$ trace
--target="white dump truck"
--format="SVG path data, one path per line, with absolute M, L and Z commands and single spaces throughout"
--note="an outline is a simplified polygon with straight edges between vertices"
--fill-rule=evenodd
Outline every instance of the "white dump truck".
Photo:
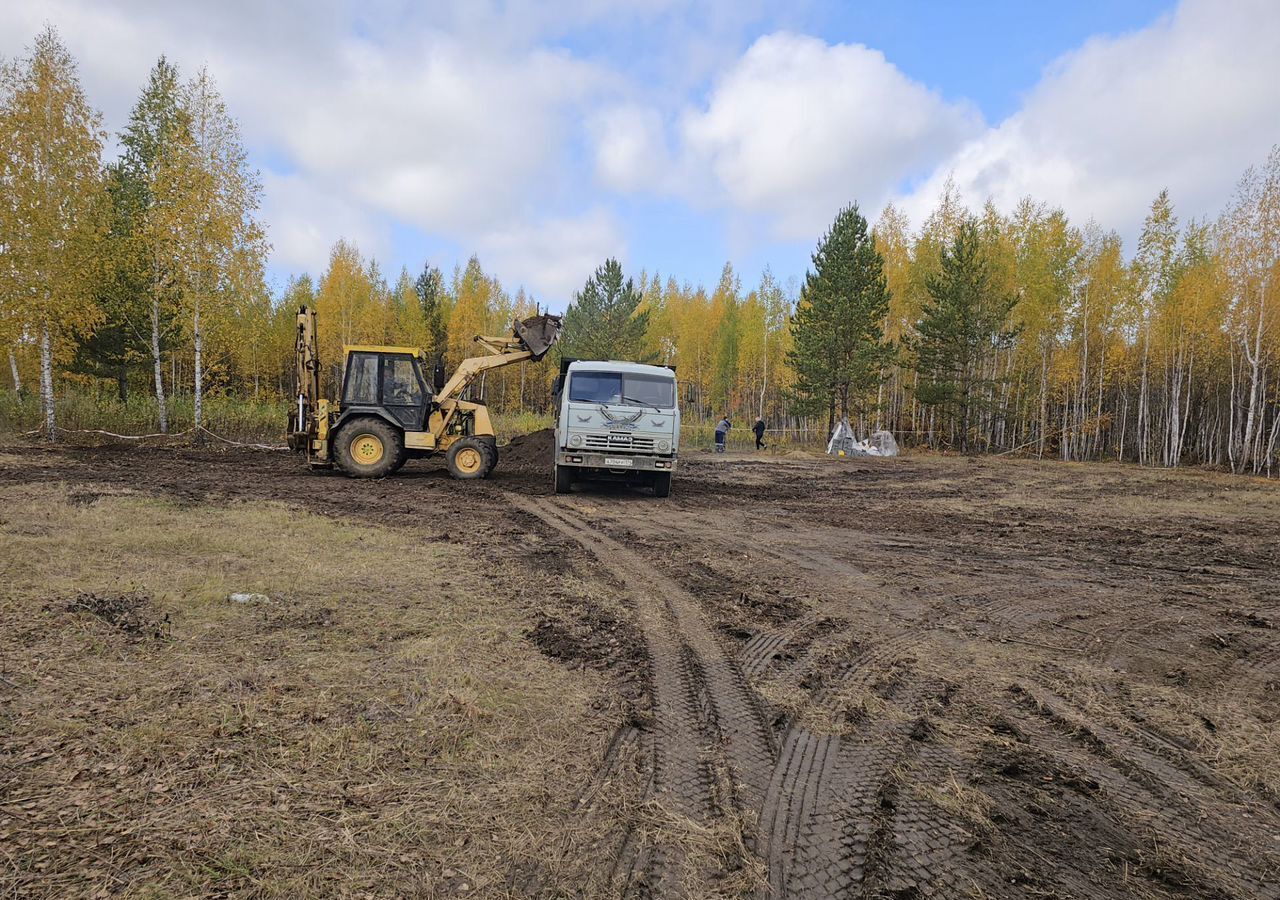
M 575 360 L 565 359 L 552 390 L 555 412 L 554 480 L 556 493 L 568 493 L 578 480 L 611 480 L 652 487 L 655 497 L 669 497 L 679 449 L 680 421 L 674 368 L 624 362 Z

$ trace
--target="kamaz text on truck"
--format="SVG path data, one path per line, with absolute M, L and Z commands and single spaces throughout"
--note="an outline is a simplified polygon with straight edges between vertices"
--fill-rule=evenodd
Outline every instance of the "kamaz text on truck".
M 556 414 L 554 471 L 556 493 L 569 493 L 575 481 L 591 479 L 623 481 L 632 484 L 652 486 L 655 497 L 669 496 L 678 454 L 680 423 L 675 374 L 673 368 L 613 361 L 564 360 L 553 393 Z

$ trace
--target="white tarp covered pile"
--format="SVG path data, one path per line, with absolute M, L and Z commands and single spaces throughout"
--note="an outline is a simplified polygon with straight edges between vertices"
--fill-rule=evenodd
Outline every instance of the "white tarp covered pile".
M 843 418 L 833 431 L 827 450 L 828 454 L 839 456 L 895 456 L 899 454 L 898 445 L 890 432 L 882 430 L 874 432 L 869 439 L 861 440 L 857 439 L 847 419 Z

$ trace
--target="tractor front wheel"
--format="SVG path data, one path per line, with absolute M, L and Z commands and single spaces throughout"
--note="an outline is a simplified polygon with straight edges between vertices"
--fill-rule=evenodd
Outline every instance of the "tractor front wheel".
M 473 436 L 461 438 L 450 445 L 446 455 L 446 462 L 450 474 L 456 479 L 474 479 L 486 477 L 496 461 L 492 449 L 482 440 Z
M 405 457 L 404 439 L 401 433 L 382 419 L 370 417 L 362 417 L 344 423 L 335 440 L 334 455 L 339 466 L 348 476 L 363 478 L 379 478 L 390 474 L 402 465 Z

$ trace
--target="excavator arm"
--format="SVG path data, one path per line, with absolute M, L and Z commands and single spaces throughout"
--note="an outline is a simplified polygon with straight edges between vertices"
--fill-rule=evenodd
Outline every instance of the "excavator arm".
M 534 359 L 534 353 L 526 348 L 518 341 L 508 338 L 500 338 L 477 336 L 474 341 L 489 350 L 490 355 L 469 358 L 462 361 L 435 398 L 439 403 L 458 398 L 482 373 L 526 360 Z
M 455 413 L 460 409 L 475 409 L 477 405 L 460 401 L 460 397 L 480 375 L 490 370 L 528 360 L 537 361 L 543 358 L 559 338 L 562 327 L 562 317 L 546 314 L 515 321 L 512 335 L 503 337 L 476 336 L 473 341 L 488 351 L 487 355 L 468 358 L 462 361 L 435 398 L 440 412 L 431 416 L 429 430 L 433 432 L 438 447 L 443 447 L 448 443 L 445 434 Z
M 290 415 L 289 444 L 293 450 L 306 450 L 315 431 L 314 423 L 320 398 L 320 365 L 318 351 L 315 310 L 306 306 L 301 306 L 296 318 L 295 351 L 296 362 L 295 383 L 296 407 Z

